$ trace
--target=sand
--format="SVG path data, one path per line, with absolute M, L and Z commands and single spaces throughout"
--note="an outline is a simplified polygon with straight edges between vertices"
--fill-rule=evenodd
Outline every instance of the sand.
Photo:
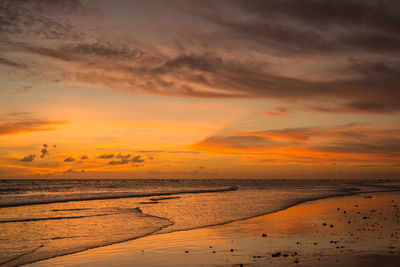
M 149 236 L 127 242 L 89 250 L 74 254 L 59 257 L 27 265 L 26 266 L 178 266 L 400 266 L 400 192 L 364 194 L 311 201 L 274 213 L 254 218 L 206 228 Z

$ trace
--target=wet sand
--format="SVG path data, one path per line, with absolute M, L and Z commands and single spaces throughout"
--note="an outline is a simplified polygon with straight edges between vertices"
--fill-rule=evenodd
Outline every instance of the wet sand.
M 307 202 L 282 211 L 246 220 L 194 230 L 154 235 L 127 242 L 94 249 L 70 255 L 63 256 L 27 265 L 28 266 L 217 266 L 400 266 L 400 192 L 385 193 L 363 194 L 351 196 L 330 198 Z

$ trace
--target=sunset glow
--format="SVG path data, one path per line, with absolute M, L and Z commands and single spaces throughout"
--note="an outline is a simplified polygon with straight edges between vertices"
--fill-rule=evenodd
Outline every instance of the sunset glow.
M 326 2 L 314 1 L 282 1 L 279 5 L 268 1 L 0 1 L 0 8 L 0 178 L 240 178 L 377 178 L 398 178 L 400 173 L 400 75 L 399 62 L 398 3 L 373 1 Z

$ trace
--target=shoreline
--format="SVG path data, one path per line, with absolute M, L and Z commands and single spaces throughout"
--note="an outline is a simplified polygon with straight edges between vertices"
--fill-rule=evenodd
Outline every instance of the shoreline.
M 332 202 L 332 200 L 339 198 L 346 198 L 357 197 L 361 198 L 362 195 L 369 194 L 389 194 L 400 191 L 398 189 L 394 189 L 392 190 L 386 190 L 384 191 L 378 190 L 362 192 L 349 192 L 345 194 L 340 195 L 326 196 L 320 198 L 312 199 L 301 201 L 284 209 L 277 211 L 248 218 L 237 220 L 216 225 L 192 229 L 183 230 L 179 230 L 171 232 L 163 233 L 156 233 L 161 230 L 154 231 L 151 235 L 148 235 L 130 240 L 125 241 L 112 244 L 105 246 L 87 249 L 79 252 L 71 253 L 67 255 L 58 256 L 33 263 L 25 265 L 23 266 L 42 266 L 42 264 L 50 260 L 61 259 L 65 259 L 65 257 L 69 257 L 80 254 L 87 254 L 97 253 L 92 250 L 105 250 L 107 251 L 109 247 L 114 246 L 126 246 L 133 242 L 141 242 L 140 240 L 153 237 L 169 235 L 178 235 L 181 233 L 197 231 L 202 231 L 206 230 L 210 228 L 214 228 L 230 226 L 230 224 L 239 224 L 243 223 L 246 224 L 246 221 L 250 221 L 255 220 L 268 216 L 272 216 L 295 208 L 304 205 L 310 205 L 310 203 L 324 201 Z
M 178 191 L 172 192 L 163 192 L 143 194 L 127 195 L 107 196 L 99 197 L 85 198 L 71 199 L 55 200 L 39 202 L 28 202 L 14 203 L 3 205 L 0 204 L 0 208 L 7 208 L 27 206 L 41 205 L 61 203 L 65 203 L 81 201 L 105 200 L 121 199 L 132 198 L 140 198 L 160 196 L 182 195 L 189 194 L 200 194 L 207 193 L 224 192 L 235 191 L 239 188 L 235 187 L 230 187 L 226 188 L 217 189 L 197 190 Z

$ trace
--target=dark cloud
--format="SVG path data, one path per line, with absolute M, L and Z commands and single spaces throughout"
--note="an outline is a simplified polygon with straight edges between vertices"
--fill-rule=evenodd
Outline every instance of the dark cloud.
M 381 51 L 385 48 L 390 47 L 399 52 L 398 46 L 392 45 L 390 40 L 398 42 L 400 24 L 398 20 L 400 4 L 396 1 L 361 1 L 357 0 L 339 1 L 305 0 L 300 2 L 295 0 L 278 1 L 260 0 L 238 0 L 234 1 L 204 1 L 186 6 L 188 10 L 229 29 L 238 37 L 246 36 L 250 39 L 270 45 L 282 45 L 281 49 L 292 49 L 302 53 L 309 51 L 318 51 L 341 50 L 345 47 L 351 48 L 358 47 L 362 49 Z
M 68 16 L 73 14 L 88 15 L 89 10 L 77 0 L 65 1 L 59 0 L 55 1 L 47 0 L 20 0 L 16 1 L 10 0 L 5 0 L 0 3 L 0 31 L 6 34 L 35 36 L 48 39 L 75 39 L 79 36 L 74 30 L 71 24 L 68 23 L 57 18 L 57 16 Z
M 116 156 L 113 154 L 104 154 L 99 156 L 98 157 L 98 158 L 105 159 L 113 158 Z
M 301 23 L 312 25 L 323 28 L 328 26 L 333 27 L 337 25 L 342 25 L 348 27 L 363 28 L 367 30 L 372 29 L 390 33 L 400 33 L 398 17 L 400 5 L 398 1 L 392 0 L 384 1 L 368 0 L 362 1 L 358 0 L 338 1 L 308 0 L 303 1 L 289 0 L 277 2 L 266 0 L 238 0 L 229 2 L 238 4 L 247 11 L 266 19 L 271 18 L 279 19 L 283 17 Z
M 142 156 L 136 156 L 132 158 L 131 161 L 133 163 L 140 163 L 146 161 L 140 157 Z
M 114 161 L 114 160 L 109 162 L 108 164 L 111 165 L 122 165 L 127 164 L 131 162 L 131 160 L 127 159 L 122 159 L 119 161 Z
M 103 65 L 111 62 L 103 61 L 108 59 L 113 60 L 131 61 L 140 58 L 144 53 L 143 51 L 132 48 L 122 48 L 117 45 L 93 43 L 94 44 L 85 44 L 63 45 L 56 48 L 50 47 L 52 48 L 34 46 L 20 42 L 15 44 L 17 49 L 33 54 L 48 57 L 69 62 L 90 64 L 102 62 Z
M 357 101 L 331 107 L 327 106 L 305 106 L 302 110 L 318 111 L 323 112 L 346 113 L 368 113 L 383 114 L 387 114 L 394 113 L 399 111 L 399 107 L 393 103 L 394 104 L 388 104 L 373 102 L 369 101 L 369 102 Z
M 323 105 L 313 104 L 305 104 L 293 105 L 282 107 L 275 107 L 262 113 L 268 116 L 289 117 L 293 116 L 295 112 L 300 111 L 313 112 L 340 113 L 347 113 L 370 114 L 390 114 L 398 112 L 399 108 L 396 104 L 392 103 L 380 103 L 369 101 L 356 101 L 339 104 L 327 104 Z
M 71 157 L 66 157 L 68 158 L 64 159 L 64 162 L 71 162 L 75 161 L 75 159 Z
M 82 169 L 81 171 L 75 170 L 71 168 L 72 169 L 69 169 L 65 171 L 61 172 L 65 174 L 72 173 L 83 173 L 86 171 Z
M 3 64 L 11 67 L 20 68 L 27 68 L 27 65 L 16 62 L 5 58 L 1 58 L 0 56 L 0 64 Z
M 87 155 L 83 155 L 79 158 L 82 160 L 84 160 L 88 159 L 88 156 Z
M 140 153 L 159 153 L 176 154 L 196 154 L 200 153 L 196 151 L 192 151 L 174 150 L 140 150 L 135 152 Z
M 127 159 L 131 157 L 131 154 L 128 154 L 124 155 L 120 153 L 116 155 L 116 158 Z
M 32 162 L 34 160 L 35 156 L 36 155 L 33 154 L 26 156 L 19 161 L 26 162 Z
M 260 98 L 273 99 L 279 101 L 285 101 L 289 100 L 310 102 L 323 99 L 329 103 L 349 102 L 338 108 L 348 112 L 366 112 L 365 106 L 355 105 L 353 103 L 372 103 L 381 108 L 367 109 L 369 113 L 392 113 L 400 110 L 400 93 L 399 62 L 371 62 L 363 60 L 348 60 L 349 67 L 342 70 L 343 74 L 352 72 L 357 78 L 342 80 L 313 81 L 287 77 L 263 70 L 258 67 L 220 58 L 216 55 L 209 54 L 195 55 L 191 54 L 177 57 L 152 68 L 140 69 L 130 67 L 120 69 L 127 79 L 122 80 L 108 79 L 107 76 L 96 77 L 97 81 L 113 87 L 119 84 L 124 84 L 130 87 L 144 89 L 140 91 L 134 90 L 135 93 L 145 92 L 153 94 L 172 95 L 190 97 L 217 98 Z M 93 82 L 92 78 L 80 76 L 86 81 Z M 173 77 L 173 81 L 166 82 L 168 77 Z M 200 75 L 203 79 L 197 79 Z
M 47 155 L 48 155 L 48 146 L 47 144 L 43 144 L 43 147 L 40 152 L 41 152 L 40 158 L 44 159 L 43 158 Z
M 65 46 L 60 49 L 60 52 L 63 52 L 64 54 L 68 54 L 80 56 L 97 56 L 107 58 L 114 60 L 116 59 L 129 60 L 134 60 L 140 58 L 145 53 L 142 51 L 118 46 L 114 46 L 113 44 L 98 43 L 88 44 L 82 43 L 84 44 L 79 44 L 72 46 Z
M 400 112 L 400 5 L 398 1 L 359 0 L 339 1 L 307 0 L 303 1 L 289 0 L 282 1 L 262 0 L 202 1 L 164 1 L 127 3 L 123 1 L 117 1 L 112 4 L 72 1 L 47 1 L 3 1 L 0 16 L 0 30 L 6 33 L 1 49 L 18 54 L 29 54 L 36 58 L 47 58 L 59 62 L 60 69 L 48 71 L 48 67 L 30 63 L 17 56 L 12 61 L 8 58 L 0 58 L 0 64 L 14 68 L 29 67 L 29 73 L 39 79 L 75 81 L 130 93 L 209 98 L 263 98 L 283 103 L 294 102 L 307 110 L 326 112 L 361 113 L 379 113 L 384 114 Z M 268 115 L 285 115 L 287 110 L 271 111 Z M 147 17 L 159 17 L 158 23 L 151 22 Z M 102 25 L 114 29 L 105 34 Z M 109 15 L 107 24 L 102 24 L 105 14 Z M 327 103 L 327 107 L 319 107 L 313 103 Z M 125 12 L 135 14 L 125 18 Z M 287 66 L 296 70 L 286 70 Z M 126 33 L 135 32 L 134 36 Z
M 114 160 L 109 162 L 108 164 L 111 165 L 122 165 L 130 163 L 141 163 L 145 161 L 146 160 L 142 159 L 140 155 L 138 156 L 136 156 L 131 159 L 125 158 L 121 158 L 121 160 L 117 161 Z

